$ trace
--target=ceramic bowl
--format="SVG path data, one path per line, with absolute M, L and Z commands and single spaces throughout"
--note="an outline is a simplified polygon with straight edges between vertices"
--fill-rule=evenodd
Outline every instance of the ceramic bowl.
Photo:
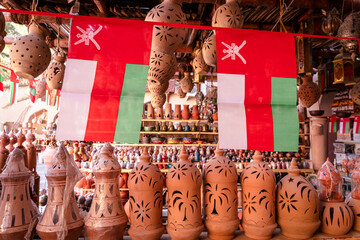
M 154 130 L 154 126 L 145 126 L 144 129 L 144 131 L 149 132 L 149 131 L 153 131 Z
M 311 114 L 309 115 L 314 116 L 322 116 L 324 114 L 324 110 L 312 110 L 308 112 Z
M 151 139 L 152 143 L 157 144 L 162 144 L 164 142 L 164 138 L 160 137 L 152 137 Z
M 169 137 L 168 139 L 168 143 L 171 144 L 179 144 L 180 142 L 180 138 L 173 137 Z
M 188 137 L 184 137 L 183 139 L 183 143 L 186 144 L 192 144 L 193 143 L 193 139 Z

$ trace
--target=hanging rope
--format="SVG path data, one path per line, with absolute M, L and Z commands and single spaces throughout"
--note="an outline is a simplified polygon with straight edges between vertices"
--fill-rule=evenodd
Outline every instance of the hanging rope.
M 287 13 L 287 12 L 292 4 L 293 4 L 294 0 L 292 0 L 289 5 L 290 6 L 286 6 L 285 9 L 281 15 L 281 12 L 279 18 L 271 30 L 272 31 L 274 30 L 277 25 L 281 20 L 284 14 Z M 284 2 L 284 0 L 280 0 L 283 2 Z M 285 3 L 284 4 L 285 6 Z

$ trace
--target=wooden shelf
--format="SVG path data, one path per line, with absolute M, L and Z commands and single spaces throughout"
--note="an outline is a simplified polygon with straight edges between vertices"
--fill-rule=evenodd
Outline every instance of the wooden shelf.
M 360 142 L 358 141 L 349 141 L 337 140 L 334 142 L 338 143 L 353 144 L 360 144 Z
M 159 134 L 178 135 L 216 135 L 219 133 L 217 132 L 189 132 L 182 131 L 180 132 L 176 131 L 170 132 L 172 131 L 160 132 L 153 131 L 147 132 L 149 131 L 141 131 L 140 134 Z

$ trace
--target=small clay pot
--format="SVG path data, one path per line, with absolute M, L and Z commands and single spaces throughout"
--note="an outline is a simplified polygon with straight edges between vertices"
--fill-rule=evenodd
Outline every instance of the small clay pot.
M 191 92 L 194 86 L 194 84 L 190 77 L 190 72 L 184 72 L 184 78 L 183 78 L 179 81 L 179 85 L 184 93 L 188 93 Z
M 350 207 L 343 201 L 337 202 L 320 201 L 321 217 L 320 216 L 321 224 L 321 231 L 328 234 L 333 235 L 338 235 L 336 236 L 344 235 L 350 231 L 353 226 L 354 220 L 354 215 Z
M 192 110 L 192 119 L 195 120 L 199 120 L 199 115 L 198 106 L 197 105 L 193 105 Z
M 152 105 L 153 104 L 148 104 L 147 107 L 147 119 L 154 119 L 155 114 L 154 113 L 154 109 Z
M 44 73 L 44 78 L 45 78 L 50 90 L 54 89 L 61 90 L 63 82 L 65 70 L 65 65 L 66 57 L 64 56 L 58 55 L 54 55 L 52 61 Z
M 182 118 L 182 119 L 186 120 L 190 119 L 190 115 L 191 117 L 189 110 L 189 105 L 183 105 L 183 110 L 181 114 Z
M 176 120 L 180 120 L 181 118 L 181 105 L 176 104 L 175 106 L 174 119 Z

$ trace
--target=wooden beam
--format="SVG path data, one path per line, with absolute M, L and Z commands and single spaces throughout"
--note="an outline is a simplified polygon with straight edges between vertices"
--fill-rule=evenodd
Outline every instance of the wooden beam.
M 42 23 L 57 23 L 55 17 L 45 16 L 35 16 L 37 22 Z M 12 22 L 11 13 L 7 12 L 3 12 L 5 19 L 6 22 Z M 70 19 L 68 18 L 62 18 L 61 20 L 63 24 L 70 24 Z M 32 16 L 30 15 L 22 15 L 22 18 L 26 18 L 27 16 L 27 20 L 23 22 L 30 22 Z

